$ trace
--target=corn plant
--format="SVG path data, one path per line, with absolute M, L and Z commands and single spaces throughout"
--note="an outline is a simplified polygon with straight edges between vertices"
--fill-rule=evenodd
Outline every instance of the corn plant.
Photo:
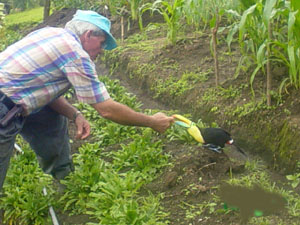
M 202 27 L 205 31 L 206 26 L 210 24 L 212 19 L 214 19 L 216 10 L 218 8 L 221 13 L 221 9 L 223 10 L 227 10 L 231 9 L 234 10 L 238 7 L 237 4 L 237 0 L 187 0 L 184 5 L 183 8 L 183 12 L 186 19 L 187 24 L 194 26 L 197 30 Z
M 255 67 L 250 77 L 250 83 L 254 94 L 253 84 L 256 75 L 260 70 L 264 74 L 270 75 L 267 78 L 267 89 L 268 105 L 270 102 L 270 95 L 272 88 L 270 73 L 271 62 L 279 64 L 286 64 L 285 55 L 279 52 L 284 52 L 286 48 L 284 44 L 285 38 L 282 34 L 286 26 L 284 26 L 285 17 L 287 10 L 284 0 L 260 0 L 243 12 L 238 26 L 239 30 L 239 39 L 242 52 L 245 57 L 244 59 L 252 61 L 255 65 Z
M 144 0 L 128 0 L 128 1 L 130 5 L 131 16 L 134 21 L 138 20 L 139 16 L 139 8 L 143 1 Z
M 98 4 L 103 5 L 107 5 L 111 14 L 113 15 L 117 15 L 119 10 L 123 7 L 126 7 L 128 5 L 128 1 L 126 0 L 104 0 L 100 1 L 96 1 L 96 5 L 98 2 Z
M 192 25 L 193 26 L 197 29 L 199 29 L 200 26 L 203 22 L 204 24 L 204 28 L 207 23 L 206 22 L 207 20 L 208 22 L 206 10 L 205 12 L 204 7 L 205 9 L 204 5 L 205 5 L 203 0 L 189 0 L 184 4 L 183 11 L 188 25 Z
M 144 30 L 143 25 L 143 19 L 142 15 L 147 11 L 150 11 L 152 8 L 152 3 L 148 2 L 146 3 L 141 5 L 138 10 L 138 14 L 139 20 L 138 18 L 139 23 L 139 27 L 142 32 Z
M 164 19 L 167 24 L 168 28 L 167 37 L 168 39 L 171 43 L 173 45 L 176 43 L 178 32 L 180 28 L 180 21 L 182 18 L 182 8 L 185 2 L 182 0 L 174 0 L 173 4 L 168 2 L 169 1 L 158 0 L 153 3 L 153 4 L 151 8 L 152 11 L 156 11 L 163 15 Z
M 300 28 L 300 5 L 299 1 L 297 1 L 293 0 L 292 2 L 291 0 L 291 10 L 289 14 L 288 25 L 288 51 L 289 65 L 288 63 L 290 78 L 289 76 L 290 81 L 296 88 L 300 88 L 300 59 L 299 55 L 300 45 L 300 40 L 299 36 Z

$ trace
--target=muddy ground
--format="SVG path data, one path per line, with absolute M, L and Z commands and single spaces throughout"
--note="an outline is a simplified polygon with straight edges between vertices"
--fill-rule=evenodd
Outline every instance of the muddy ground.
M 198 204 L 212 200 L 218 194 L 216 187 L 222 184 L 224 180 L 228 179 L 231 172 L 237 175 L 245 173 L 244 166 L 245 158 L 238 153 L 231 147 L 227 147 L 226 153 L 219 154 L 208 150 L 196 145 L 187 145 L 178 141 L 173 141 L 165 144 L 164 152 L 171 154 L 174 167 L 166 168 L 163 172 L 157 179 L 143 188 L 141 194 L 146 193 L 150 191 L 155 194 L 164 193 L 162 204 L 164 211 L 169 213 L 168 219 L 171 225 L 204 224 L 210 225 L 215 224 L 229 224 L 233 225 L 244 224 L 238 212 L 219 213 L 218 216 L 212 216 L 209 208 L 205 209 L 203 213 L 195 216 L 189 219 L 186 216 L 186 206 Z M 183 99 L 175 99 L 171 96 L 165 96 L 165 102 L 160 99 L 153 99 L 153 94 L 149 90 L 150 84 L 146 81 L 132 80 L 122 74 L 115 73 L 114 78 L 120 79 L 122 84 L 132 93 L 138 96 L 145 109 L 176 110 L 183 113 L 188 111 L 189 107 L 192 108 L 191 101 L 197 101 L 197 94 L 202 95 L 201 90 L 194 92 L 193 96 Z M 168 47 L 163 51 L 155 54 L 159 56 L 154 59 L 153 63 L 157 63 L 165 58 L 172 59 L 174 63 L 179 63 L 184 66 L 183 70 L 197 67 L 199 60 L 193 56 L 195 52 L 203 58 L 207 57 L 206 64 L 207 67 L 212 67 L 214 60 L 206 56 L 210 55 L 209 44 L 209 36 L 204 35 L 202 41 L 199 41 L 191 38 L 187 43 L 180 42 L 174 47 Z M 72 9 L 65 9 L 59 12 L 56 12 L 46 21 L 34 29 L 46 26 L 62 26 L 71 18 L 75 11 Z M 86 215 L 72 217 L 60 212 L 57 212 L 62 224 L 85 224 L 91 221 Z M 234 67 L 236 58 L 233 57 L 230 61 L 220 65 L 222 78 L 221 82 L 225 82 L 230 75 L 234 73 Z M 118 39 L 120 36 L 120 29 L 119 18 L 111 18 L 113 22 L 112 32 Z M 285 185 L 286 180 L 282 175 L 272 172 L 274 180 L 280 184 Z M 286 218 L 287 224 L 291 224 L 286 212 L 282 211 L 275 216 L 272 224 L 276 224 L 276 216 L 280 218 Z M 125 32 L 125 38 L 129 35 L 138 32 L 138 26 L 133 24 L 130 30 Z M 250 147 L 245 150 L 250 158 L 256 158 L 255 154 L 252 154 L 256 151 Z M 108 71 L 101 62 L 96 65 L 101 72 Z M 73 152 L 85 141 L 75 141 L 73 148 Z M 74 138 L 73 127 L 71 123 L 70 136 Z M 215 210 L 223 210 L 223 205 L 215 206 Z M 211 78 L 206 85 L 210 85 L 215 81 Z M 151 18 L 144 20 L 145 24 L 150 22 Z M 168 72 L 161 69 L 161 75 Z M 154 21 L 162 20 L 159 16 Z M 182 108 L 178 108 L 179 103 L 181 103 Z M 135 55 L 128 55 L 129 58 Z

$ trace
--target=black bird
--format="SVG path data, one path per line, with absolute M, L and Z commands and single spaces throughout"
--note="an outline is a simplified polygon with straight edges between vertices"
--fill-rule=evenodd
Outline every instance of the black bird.
M 226 131 L 220 128 L 200 128 L 198 127 L 205 142 L 205 144 L 212 144 L 218 146 L 222 148 L 226 145 L 224 144 L 231 144 L 233 143 L 233 139 L 232 139 L 230 134 Z
M 233 140 L 231 137 L 230 133 L 220 128 L 198 128 L 204 140 L 204 144 L 203 146 L 211 150 L 221 153 L 221 149 L 224 148 L 225 144 L 234 145 L 240 153 L 242 153 L 245 157 L 246 155 L 246 154 L 242 149 L 235 145 Z

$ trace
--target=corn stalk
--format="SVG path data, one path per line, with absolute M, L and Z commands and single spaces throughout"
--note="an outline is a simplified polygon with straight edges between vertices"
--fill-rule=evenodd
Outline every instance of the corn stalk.
M 268 38 L 267 53 L 267 105 L 270 106 L 271 106 L 271 96 L 272 82 L 271 65 L 271 40 L 272 34 L 271 21 L 269 21 L 268 24 Z
M 267 50 L 267 57 L 266 55 L 267 61 L 267 105 L 270 106 L 271 106 L 271 95 L 272 83 L 271 64 L 271 59 L 272 51 L 271 53 L 272 31 L 271 25 L 272 15 L 273 11 L 274 13 L 274 9 L 277 0 L 267 0 L 266 3 L 264 10 L 263 16 L 263 20 L 264 24 L 267 28 L 268 37 Z

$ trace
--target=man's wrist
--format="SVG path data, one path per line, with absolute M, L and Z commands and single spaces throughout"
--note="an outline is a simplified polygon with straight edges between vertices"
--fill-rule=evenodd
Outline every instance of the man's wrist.
M 77 117 L 82 113 L 78 110 L 77 111 L 73 113 L 72 119 L 75 123 Z

